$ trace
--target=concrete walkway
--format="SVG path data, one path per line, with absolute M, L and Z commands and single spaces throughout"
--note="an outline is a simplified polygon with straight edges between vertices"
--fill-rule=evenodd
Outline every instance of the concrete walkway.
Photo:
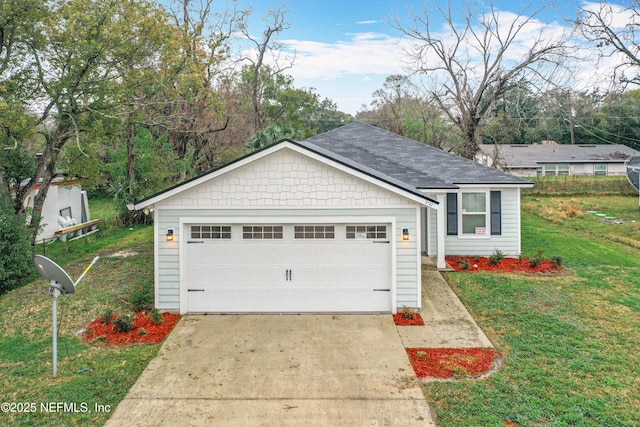
M 390 315 L 185 315 L 107 422 L 106 427 L 131 426 L 217 425 L 232 426 L 335 426 L 346 425 L 369 426 L 436 426 L 435 418 L 426 400 L 421 384 L 416 378 L 405 351 L 409 347 L 492 347 L 490 343 L 436 269 L 427 264 L 423 271 L 424 301 L 421 313 L 426 323 L 425 327 L 395 325 Z
M 411 326 L 397 326 L 398 330 L 405 348 L 425 347 L 430 348 L 493 348 L 493 344 L 479 326 L 436 268 L 434 259 L 423 258 L 422 281 L 422 307 L 419 312 L 425 323 L 423 327 Z

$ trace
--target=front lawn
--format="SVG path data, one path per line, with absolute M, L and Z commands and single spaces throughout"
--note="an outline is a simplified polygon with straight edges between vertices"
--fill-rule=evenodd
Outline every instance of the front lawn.
M 640 276 L 640 251 L 636 247 L 635 221 L 640 221 L 637 198 L 600 198 L 579 198 L 577 204 L 592 208 L 575 217 L 545 219 L 543 212 L 531 207 L 558 204 L 561 199 L 523 199 L 524 210 L 537 214 L 523 213 L 523 251 L 531 255 L 542 248 L 547 256 L 562 255 L 566 269 L 564 276 L 538 277 L 490 273 L 447 273 L 445 277 L 507 360 L 498 373 L 484 381 L 453 383 L 431 383 L 425 385 L 429 401 L 435 409 L 441 426 L 640 426 Z M 627 221 L 623 224 L 605 223 L 587 211 L 603 209 Z
M 78 287 L 77 292 L 71 296 L 58 298 L 58 376 L 52 378 L 52 304 L 48 284 L 39 278 L 24 286 L 0 297 L 0 387 L 3 405 L 0 415 L 0 426 L 71 426 L 102 425 L 159 349 L 159 344 L 122 347 L 107 347 L 91 346 L 82 341 L 80 331 L 87 326 L 90 320 L 101 315 L 109 308 L 118 313 L 129 314 L 133 311 L 131 303 L 132 296 L 141 295 L 151 289 L 153 280 L 153 227 L 146 226 L 114 231 L 108 235 L 64 243 L 54 243 L 47 247 L 47 255 L 66 267 L 73 280 L 77 279 L 96 254 L 102 256 Z

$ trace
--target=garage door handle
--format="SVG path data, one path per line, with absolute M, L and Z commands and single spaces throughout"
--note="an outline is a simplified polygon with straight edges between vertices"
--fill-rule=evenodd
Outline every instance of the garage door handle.
M 204 241 L 187 241 L 187 243 L 204 243 Z
M 189 289 L 186 291 L 191 292 L 204 292 L 204 289 Z
M 287 281 L 291 281 L 292 279 L 292 270 L 288 269 L 286 270 L 285 271 L 285 280 Z
M 391 242 L 389 241 L 373 241 L 373 243 L 384 243 L 388 244 Z
M 390 289 L 373 289 L 373 291 L 378 292 L 390 292 Z

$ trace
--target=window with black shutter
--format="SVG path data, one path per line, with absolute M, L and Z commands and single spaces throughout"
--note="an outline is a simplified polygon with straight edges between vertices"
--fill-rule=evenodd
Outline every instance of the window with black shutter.
M 501 235 L 501 191 L 490 191 L 490 197 L 491 231 L 491 235 Z
M 458 205 L 457 197 L 457 193 L 447 193 L 447 235 L 458 235 L 458 226 L 457 203 Z

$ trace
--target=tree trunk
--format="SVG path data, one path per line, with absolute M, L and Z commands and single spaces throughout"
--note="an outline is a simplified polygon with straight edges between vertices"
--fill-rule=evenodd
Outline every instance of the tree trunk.
M 125 125 L 125 139 L 127 147 L 127 163 L 126 182 L 130 183 L 134 182 L 135 178 L 135 156 L 136 128 L 135 124 L 129 118 Z

